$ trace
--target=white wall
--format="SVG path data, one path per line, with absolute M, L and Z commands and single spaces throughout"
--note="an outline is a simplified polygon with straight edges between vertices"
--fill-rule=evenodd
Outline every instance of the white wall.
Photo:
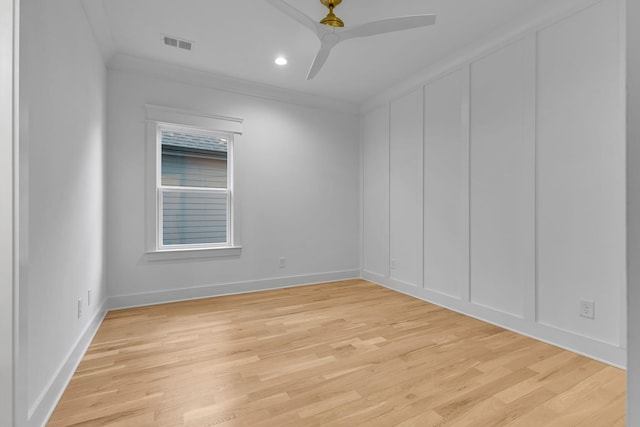
M 28 192 L 28 223 L 20 226 L 28 228 L 28 288 L 26 305 L 28 309 L 28 354 L 26 359 L 28 375 L 28 402 L 32 425 L 42 424 L 73 371 L 77 356 L 104 310 L 106 291 L 104 268 L 105 252 L 105 187 L 106 69 L 79 1 L 52 2 L 40 0 L 23 3 L 21 27 L 21 77 L 25 82 L 20 101 L 27 125 L 23 137 L 29 146 L 28 181 L 20 189 Z M 77 319 L 77 301 L 83 299 L 83 316 Z M 90 288 L 94 292 L 91 306 L 87 306 L 87 292 Z
M 635 0 L 627 0 L 626 5 L 626 15 L 627 107 L 627 233 L 628 309 L 628 350 L 627 383 L 627 426 L 633 426 L 640 425 L 640 119 L 640 52 L 640 28 L 637 24 L 640 20 L 640 3 Z
M 13 381 L 14 365 L 14 327 L 15 323 L 14 296 L 14 201 L 13 197 L 14 193 L 14 86 L 14 6 L 13 1 L 3 0 L 0 4 L 0 200 L 4 201 L 0 205 L 0 425 L 14 426 L 14 385 Z
M 368 264 L 363 276 L 384 285 L 620 366 L 626 364 L 624 305 L 625 269 L 624 101 L 620 0 L 605 0 L 534 28 L 492 48 L 473 52 L 465 63 L 425 78 L 425 171 L 412 172 L 410 188 L 418 200 L 424 192 L 424 287 L 417 278 L 412 284 L 370 274 L 377 266 Z M 404 240 L 409 247 L 423 236 L 421 225 L 414 222 L 396 236 L 392 225 L 390 241 L 401 247 Z M 404 208 L 394 201 L 392 185 L 390 206 L 365 206 L 365 219 Z M 381 129 L 367 129 L 370 124 L 381 120 L 379 107 L 374 111 L 364 110 L 365 139 Z M 579 299 L 595 300 L 595 320 L 579 317 Z M 390 174 L 404 165 L 393 161 L 393 107 L 397 100 L 387 97 L 385 104 L 391 106 Z M 386 163 L 383 158 L 364 156 L 364 170 Z M 364 194 L 372 193 L 375 183 L 364 176 Z M 370 144 L 384 146 L 385 141 L 364 139 L 365 154 Z M 407 132 L 415 135 L 415 125 L 406 122 Z M 405 166 L 411 171 L 414 164 L 407 155 Z M 372 227 L 364 227 L 365 243 Z M 414 104 L 414 114 L 418 114 L 423 106 Z M 404 108 L 403 117 L 412 117 L 412 112 Z M 378 106 L 379 96 L 366 106 Z M 414 146 L 411 156 L 421 151 Z M 407 90 L 401 83 L 398 91 Z
M 356 113 L 326 110 L 218 90 L 201 83 L 186 83 L 197 73 L 170 67 L 171 78 L 155 77 L 162 64 L 120 58 L 109 71 L 108 182 L 108 283 L 113 306 L 125 306 L 338 279 L 357 276 L 359 272 L 359 127 Z M 243 118 L 244 134 L 236 140 L 234 158 L 236 218 L 236 231 L 240 237 L 241 255 L 236 257 L 174 261 L 152 261 L 145 254 L 145 103 L 209 114 Z M 286 268 L 279 269 L 279 257 L 286 257 Z

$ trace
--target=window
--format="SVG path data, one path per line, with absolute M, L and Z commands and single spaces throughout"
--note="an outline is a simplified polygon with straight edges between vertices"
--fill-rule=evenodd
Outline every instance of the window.
M 237 213 L 234 208 L 233 177 L 233 156 L 234 146 L 242 132 L 242 119 L 204 114 L 158 106 L 146 105 L 147 120 L 146 207 L 146 260 L 155 261 L 240 255 L 239 239 L 234 217 Z
M 232 181 L 231 155 L 233 144 L 233 135 L 216 132 L 165 125 L 158 125 L 157 135 L 159 160 L 157 183 L 158 199 L 158 247 L 162 249 L 167 248 L 230 247 L 232 240 L 231 211 Z

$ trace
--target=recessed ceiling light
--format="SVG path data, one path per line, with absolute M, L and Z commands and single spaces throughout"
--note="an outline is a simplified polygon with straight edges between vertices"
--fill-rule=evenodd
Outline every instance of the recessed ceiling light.
M 280 56 L 276 58 L 275 61 L 276 64 L 282 66 L 287 64 L 287 59 L 281 56 Z

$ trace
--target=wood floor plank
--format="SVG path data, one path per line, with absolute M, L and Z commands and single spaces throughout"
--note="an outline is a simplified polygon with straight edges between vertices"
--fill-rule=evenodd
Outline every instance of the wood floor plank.
M 47 425 L 52 426 L 212 426 L 291 427 L 308 426 L 528 426 L 565 425 L 604 426 L 624 425 L 625 399 L 625 375 L 622 370 L 360 280 L 349 281 L 111 311 L 106 317 Z

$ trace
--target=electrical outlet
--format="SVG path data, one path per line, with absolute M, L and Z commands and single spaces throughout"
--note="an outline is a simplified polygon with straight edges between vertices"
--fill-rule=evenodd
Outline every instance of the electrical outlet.
M 284 257 L 280 257 L 279 260 L 279 268 L 282 269 L 286 268 L 286 258 Z
M 79 298 L 77 302 L 77 315 L 78 319 L 82 317 L 83 309 L 83 302 L 82 298 Z
M 392 259 L 391 261 L 390 268 L 393 270 L 397 269 L 397 261 L 396 259 Z
M 90 289 L 88 289 L 87 294 L 87 306 L 90 306 L 92 301 L 92 290 Z
M 582 317 L 590 319 L 594 319 L 595 315 L 595 302 L 591 300 L 581 299 L 580 300 L 580 310 L 579 315 Z

